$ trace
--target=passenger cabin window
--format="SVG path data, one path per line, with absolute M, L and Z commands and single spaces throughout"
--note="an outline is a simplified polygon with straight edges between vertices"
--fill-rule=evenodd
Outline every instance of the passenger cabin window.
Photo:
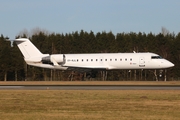
M 151 59 L 164 59 L 160 56 L 151 56 Z

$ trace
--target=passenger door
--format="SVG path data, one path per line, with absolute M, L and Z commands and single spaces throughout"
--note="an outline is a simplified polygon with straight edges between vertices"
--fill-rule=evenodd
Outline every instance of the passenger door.
M 139 67 L 145 67 L 145 58 L 144 57 L 140 57 L 139 60 Z

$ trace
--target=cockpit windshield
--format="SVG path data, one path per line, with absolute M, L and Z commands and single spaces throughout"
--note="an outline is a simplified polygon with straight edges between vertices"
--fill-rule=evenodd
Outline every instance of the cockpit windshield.
M 151 59 L 164 59 L 160 56 L 151 56 Z

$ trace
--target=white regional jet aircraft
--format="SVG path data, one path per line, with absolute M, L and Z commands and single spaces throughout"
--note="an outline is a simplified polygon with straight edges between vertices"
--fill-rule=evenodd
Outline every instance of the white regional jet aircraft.
M 124 69 L 160 69 L 172 67 L 174 66 L 174 64 L 158 55 L 153 53 L 105 53 L 85 54 L 53 54 L 51 55 L 47 54 L 43 54 L 33 45 L 29 39 L 25 38 L 20 38 L 15 40 L 16 43 L 22 53 L 27 64 L 30 65 L 38 67 L 54 69 L 67 70 L 75 70 L 79 71 L 84 70 L 99 70 L 97 69 L 103 70 Z

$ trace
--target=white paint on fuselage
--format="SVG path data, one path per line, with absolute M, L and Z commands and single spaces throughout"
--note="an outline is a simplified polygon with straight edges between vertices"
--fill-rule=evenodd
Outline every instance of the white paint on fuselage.
M 90 68 L 95 68 L 114 69 L 155 69 L 159 68 L 159 69 L 168 67 L 169 65 L 172 66 L 174 65 L 170 62 L 162 58 L 160 59 L 151 59 L 152 56 L 159 56 L 159 55 L 152 53 L 98 53 L 96 54 L 65 54 L 66 60 L 65 64 L 63 66 L 69 67 L 73 67 Z

